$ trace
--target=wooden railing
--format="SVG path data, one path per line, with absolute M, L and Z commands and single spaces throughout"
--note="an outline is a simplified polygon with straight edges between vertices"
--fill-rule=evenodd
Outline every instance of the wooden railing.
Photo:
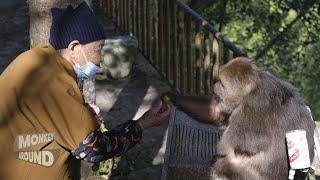
M 237 48 L 224 36 L 216 30 L 213 26 L 185 4 L 179 0 L 98 0 L 98 7 L 103 10 L 105 14 L 115 22 L 117 27 L 123 32 L 131 33 L 136 36 L 139 42 L 139 49 L 144 55 L 165 78 L 169 81 L 172 86 L 182 94 L 210 94 L 212 81 L 218 72 L 219 64 L 225 63 L 233 57 L 246 55 Z

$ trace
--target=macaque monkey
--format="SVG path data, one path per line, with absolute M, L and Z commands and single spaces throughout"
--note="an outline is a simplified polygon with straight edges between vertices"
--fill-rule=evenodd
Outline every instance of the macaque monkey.
M 263 180 L 288 179 L 289 166 L 285 140 L 285 133 L 291 130 L 302 129 L 306 130 L 310 157 L 312 161 L 314 154 L 314 145 L 313 134 L 315 125 L 306 106 L 300 98 L 296 89 L 292 85 L 276 76 L 268 71 L 258 68 L 253 61 L 242 57 L 231 60 L 229 63 L 221 67 L 216 80 L 213 85 L 213 95 L 210 97 L 195 97 L 181 96 L 171 93 L 167 93 L 167 95 L 175 106 L 197 120 L 206 123 L 214 125 L 227 125 L 218 145 L 218 156 L 213 168 L 212 179 L 248 180 Z M 294 179 L 299 179 L 298 174 Z

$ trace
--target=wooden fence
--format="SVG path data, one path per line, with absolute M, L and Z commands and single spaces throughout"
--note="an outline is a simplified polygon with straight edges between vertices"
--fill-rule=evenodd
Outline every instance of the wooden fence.
M 139 49 L 144 55 L 165 78 L 169 81 L 172 86 L 182 94 L 193 94 L 197 95 L 210 93 L 213 79 L 218 72 L 219 64 L 227 62 L 230 59 L 237 56 L 246 56 L 237 48 L 224 36 L 216 30 L 213 26 L 180 0 L 97 0 L 97 4 L 98 8 L 102 9 L 108 18 L 112 18 L 118 28 L 123 32 L 131 33 L 136 36 L 139 42 Z

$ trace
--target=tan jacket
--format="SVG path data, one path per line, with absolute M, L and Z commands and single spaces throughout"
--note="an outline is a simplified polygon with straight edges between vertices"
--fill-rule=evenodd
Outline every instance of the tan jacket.
M 0 179 L 8 180 L 13 179 L 47 179 L 78 179 L 80 170 L 80 161 L 75 159 L 69 152 L 75 149 L 88 133 L 98 127 L 96 122 L 86 108 L 80 91 L 76 82 L 76 75 L 71 64 L 57 53 L 52 46 L 46 45 L 38 45 L 38 46 L 19 55 L 6 69 L 0 76 Z M 53 166 L 47 167 L 39 164 L 46 162 L 50 158 L 44 159 L 39 158 L 42 154 L 33 154 L 34 158 L 24 153 L 28 151 L 39 153 L 46 151 L 54 151 L 55 153 Z M 40 136 L 35 136 L 44 133 L 53 133 L 53 141 L 49 142 L 39 140 Z M 30 140 L 24 135 L 22 139 L 18 139 L 24 134 L 29 134 Z

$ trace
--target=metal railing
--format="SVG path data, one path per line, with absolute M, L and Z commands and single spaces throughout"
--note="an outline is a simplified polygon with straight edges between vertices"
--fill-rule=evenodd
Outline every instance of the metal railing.
M 170 82 L 172 86 L 182 94 L 210 94 L 212 81 L 218 72 L 219 64 L 225 63 L 230 59 L 237 56 L 246 56 L 243 52 L 237 48 L 224 36 L 216 30 L 213 26 L 185 4 L 179 0 L 97 0 L 99 8 L 103 10 L 105 14 L 115 22 L 117 27 L 123 32 L 129 32 L 136 36 L 139 42 L 139 49 L 144 55 L 165 78 Z

